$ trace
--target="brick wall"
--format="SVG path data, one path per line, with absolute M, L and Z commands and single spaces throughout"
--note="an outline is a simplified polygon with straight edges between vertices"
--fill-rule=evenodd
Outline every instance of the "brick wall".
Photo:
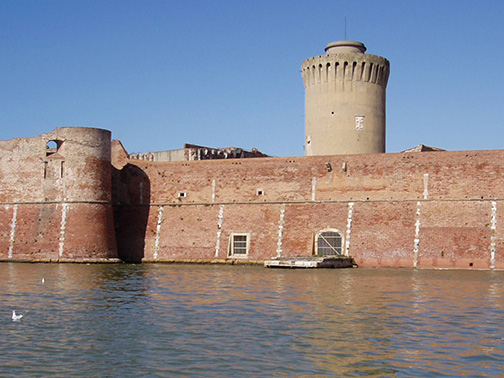
M 327 228 L 338 230 L 343 237 L 343 249 L 362 266 L 438 267 L 449 268 L 503 268 L 503 211 L 502 195 L 504 151 L 443 152 L 250 159 L 238 161 L 150 162 L 129 160 L 113 174 L 117 208 L 126 216 L 136 208 L 143 213 L 142 223 L 138 233 L 127 231 L 129 251 L 125 255 L 141 257 L 146 261 L 226 260 L 232 233 L 244 233 L 250 236 L 250 254 L 238 261 L 259 261 L 276 256 L 308 256 L 315 253 L 314 242 L 316 232 Z M 135 220 L 118 217 L 115 221 L 123 225 Z M 132 244 L 145 249 L 135 251 L 130 248 Z
M 111 143 L 109 131 L 89 128 L 61 128 L 38 137 L 0 141 L 0 260 L 29 260 L 79 261 L 109 259 L 118 256 L 127 261 L 218 261 L 257 262 L 277 256 L 309 256 L 316 253 L 315 240 L 321 229 L 338 231 L 343 239 L 342 252 L 354 257 L 360 266 L 425 267 L 483 269 L 504 269 L 504 220 L 503 171 L 504 151 L 423 152 L 415 153 L 171 162 L 153 162 L 130 159 L 118 141 Z M 248 255 L 228 256 L 233 235 L 246 235 L 249 242 Z M 51 140 L 59 143 L 54 150 L 47 150 L 46 143 Z
M 41 260 L 96 260 L 113 258 L 117 256 L 111 195 L 111 143 L 109 131 L 90 128 L 58 128 L 51 132 L 32 138 L 19 138 L 7 141 L 0 141 L 0 259 L 9 261 L 14 260 L 36 261 Z

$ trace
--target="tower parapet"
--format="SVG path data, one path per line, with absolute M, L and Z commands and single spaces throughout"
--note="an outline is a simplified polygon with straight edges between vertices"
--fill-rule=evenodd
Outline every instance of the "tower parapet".
M 354 41 L 337 41 L 329 44 L 325 49 L 327 54 L 309 58 L 302 63 L 302 72 L 305 89 L 305 115 L 306 121 L 305 155 L 360 154 L 385 152 L 385 104 L 386 90 L 389 74 L 389 61 L 382 57 L 365 53 L 366 49 L 363 43 Z
M 111 202 L 111 132 L 107 130 L 88 127 L 61 127 L 40 136 L 41 145 L 44 150 L 42 154 L 44 162 L 44 178 L 43 182 L 44 194 L 44 200 L 77 201 L 94 201 Z

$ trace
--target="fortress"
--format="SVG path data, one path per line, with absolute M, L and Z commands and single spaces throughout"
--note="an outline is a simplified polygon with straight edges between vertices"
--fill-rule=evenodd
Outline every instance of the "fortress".
M 239 149 L 215 150 L 199 146 L 190 146 L 178 151 L 129 155 L 118 140 L 112 140 L 110 131 L 83 127 L 63 127 L 37 137 L 0 141 L 0 261 L 56 262 L 196 262 L 257 263 L 276 257 L 344 255 L 353 257 L 359 266 L 484 269 L 504 269 L 504 151 L 440 151 L 423 146 L 401 153 L 385 153 L 385 94 L 390 64 L 385 58 L 365 53 L 366 47 L 361 42 L 339 41 L 327 45 L 326 54 L 307 59 L 301 67 L 306 93 L 306 133 L 304 157 L 266 157 L 257 151 L 247 152 Z

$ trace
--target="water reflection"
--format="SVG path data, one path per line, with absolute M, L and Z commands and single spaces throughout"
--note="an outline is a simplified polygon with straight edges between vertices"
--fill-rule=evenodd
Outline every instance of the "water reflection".
M 0 337 L 0 375 L 41 376 L 226 376 L 397 376 L 410 377 L 478 375 L 501 377 L 504 358 L 504 334 L 500 327 L 504 320 L 502 272 L 352 269 L 348 270 L 267 270 L 260 267 L 172 265 L 98 265 L 0 264 L 0 284 L 4 289 L 0 294 L 3 305 L 3 330 Z M 13 309 L 30 311 L 22 322 L 15 323 L 9 318 Z

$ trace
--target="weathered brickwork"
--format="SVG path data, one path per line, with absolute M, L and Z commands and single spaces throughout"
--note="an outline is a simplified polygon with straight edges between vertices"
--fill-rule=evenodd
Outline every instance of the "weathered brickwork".
M 341 236 L 340 252 L 353 257 L 359 266 L 485 269 L 504 269 L 504 151 L 432 152 L 228 160 L 157 162 L 129 159 L 120 142 L 111 140 L 109 131 L 86 128 L 61 128 L 39 137 L 0 141 L 0 260 L 7 261 L 113 261 L 118 257 L 124 261 L 165 262 L 211 262 L 256 263 L 273 257 L 309 256 L 319 253 L 316 240 L 321 232 L 334 232 Z M 55 141 L 55 147 L 48 147 L 48 141 Z
M 355 204 L 352 228 L 350 254 L 360 266 L 398 266 L 413 267 L 415 230 L 415 220 L 416 202 L 411 201 L 399 202 L 361 202 Z
M 111 144 L 109 131 L 90 128 L 70 128 L 66 127 L 32 138 L 19 138 L 8 141 L 0 141 L 0 177 L 2 184 L 0 192 L 0 258 L 4 260 L 41 261 L 98 261 L 116 258 L 117 254 L 111 196 Z
M 116 187 L 122 187 L 119 209 L 142 208 L 148 215 L 144 232 L 137 237 L 144 242 L 145 250 L 130 255 L 141 255 L 145 261 L 206 261 L 219 260 L 260 261 L 277 256 L 308 256 L 316 253 L 316 233 L 322 230 L 336 230 L 343 238 L 342 252 L 353 256 L 360 266 L 378 266 L 436 268 L 503 269 L 502 191 L 504 151 L 478 151 L 474 152 L 438 152 L 258 159 L 260 160 L 176 162 L 164 163 L 131 161 L 116 173 Z M 248 256 L 229 256 L 232 234 L 247 234 L 250 242 Z

